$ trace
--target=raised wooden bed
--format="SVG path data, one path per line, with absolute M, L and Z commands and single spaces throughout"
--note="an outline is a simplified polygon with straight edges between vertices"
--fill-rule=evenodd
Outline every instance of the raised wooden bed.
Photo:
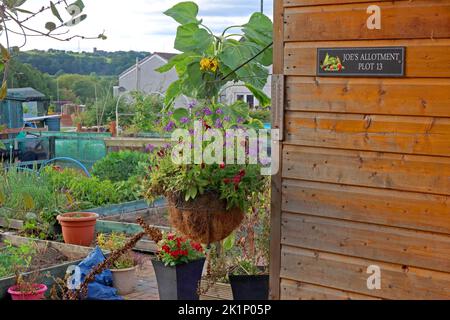
M 108 217 L 119 216 L 132 213 L 144 211 L 155 208 L 164 207 L 166 203 L 165 199 L 158 199 L 153 203 L 149 205 L 145 200 L 140 200 L 124 203 L 105 206 L 102 207 L 89 209 L 83 211 L 96 213 L 103 217 Z
M 211 287 L 206 294 L 200 296 L 200 300 L 233 300 L 233 296 L 231 287 L 229 284 L 221 283 L 217 283 Z M 206 287 L 206 282 L 204 281 L 203 280 L 201 284 L 202 288 Z
M 48 273 L 55 278 L 64 278 L 66 271 L 69 266 L 79 264 L 84 258 L 88 256 L 92 249 L 92 248 L 70 245 L 54 242 L 31 239 L 8 234 L 0 234 L 0 242 L 6 240 L 17 246 L 28 243 L 33 242 L 40 248 L 51 248 L 55 249 L 66 256 L 69 260 L 66 262 L 57 264 L 53 266 L 47 267 L 41 270 L 42 274 Z M 7 289 L 15 284 L 15 277 L 8 277 L 0 279 L 0 300 L 8 297 Z M 53 279 L 48 277 L 43 276 L 41 281 L 49 287 L 49 291 L 54 282 Z

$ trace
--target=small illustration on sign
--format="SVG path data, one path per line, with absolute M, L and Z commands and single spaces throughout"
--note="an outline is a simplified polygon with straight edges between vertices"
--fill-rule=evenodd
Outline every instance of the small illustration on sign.
M 369 48 L 318 48 L 317 55 L 317 76 L 348 76 L 371 77 L 400 77 L 404 76 L 405 64 L 405 47 L 373 47 Z
M 336 57 L 331 56 L 327 53 L 325 58 L 322 64 L 321 65 L 322 70 L 326 71 L 327 72 L 339 72 L 345 70 L 345 68 L 342 64 L 340 58 L 336 56 Z

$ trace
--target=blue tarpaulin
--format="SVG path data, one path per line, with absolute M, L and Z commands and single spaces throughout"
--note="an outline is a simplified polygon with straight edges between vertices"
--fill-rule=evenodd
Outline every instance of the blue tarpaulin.
M 95 281 L 88 285 L 88 291 L 87 300 L 123 300 L 123 298 L 117 294 L 117 290 L 112 287 L 113 281 L 112 274 L 110 270 L 105 270 L 101 274 L 96 276 Z M 106 259 L 103 253 L 99 247 L 96 247 L 78 266 L 81 272 L 81 282 L 90 273 L 93 268 L 102 262 Z

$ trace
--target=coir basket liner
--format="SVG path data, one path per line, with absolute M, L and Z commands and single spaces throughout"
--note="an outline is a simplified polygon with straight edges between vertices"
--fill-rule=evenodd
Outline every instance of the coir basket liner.
M 204 244 L 208 244 L 220 241 L 228 237 L 234 230 L 240 226 L 244 218 L 244 213 L 238 208 L 234 208 L 230 210 L 226 210 L 226 202 L 220 199 L 218 195 L 214 193 L 207 193 L 187 202 L 179 196 L 173 195 L 167 196 L 169 204 L 169 220 L 173 227 L 186 236 L 193 240 Z

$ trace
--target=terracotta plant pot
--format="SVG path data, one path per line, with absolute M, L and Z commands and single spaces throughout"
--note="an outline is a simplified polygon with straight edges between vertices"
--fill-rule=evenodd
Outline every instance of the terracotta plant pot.
M 137 266 L 126 269 L 111 269 L 113 280 L 113 286 L 117 289 L 117 293 L 122 296 L 130 294 L 134 292 L 137 282 L 136 272 Z
M 154 268 L 157 280 L 160 300 L 200 300 L 197 291 L 202 274 L 204 265 L 206 259 L 202 259 L 185 264 L 172 267 L 165 266 L 161 261 L 152 259 L 152 263 Z
M 38 284 L 34 285 L 35 289 L 35 291 L 29 293 L 17 291 L 17 286 L 9 287 L 8 292 L 11 296 L 12 300 L 45 300 L 45 294 L 48 288 L 44 285 L 43 284 L 37 285 Z
M 208 193 L 188 202 L 174 196 L 168 196 L 169 210 L 169 220 L 172 226 L 185 236 L 197 242 L 204 244 L 208 244 L 220 241 L 228 237 L 234 230 L 240 226 L 244 218 L 244 214 L 240 209 L 236 208 L 229 210 L 226 209 L 226 202 L 220 199 L 218 195 L 214 193 Z
M 65 243 L 69 244 L 85 246 L 90 246 L 94 239 L 96 221 L 99 216 L 94 213 L 68 213 L 57 216 L 57 219 L 62 227 L 63 236 Z

